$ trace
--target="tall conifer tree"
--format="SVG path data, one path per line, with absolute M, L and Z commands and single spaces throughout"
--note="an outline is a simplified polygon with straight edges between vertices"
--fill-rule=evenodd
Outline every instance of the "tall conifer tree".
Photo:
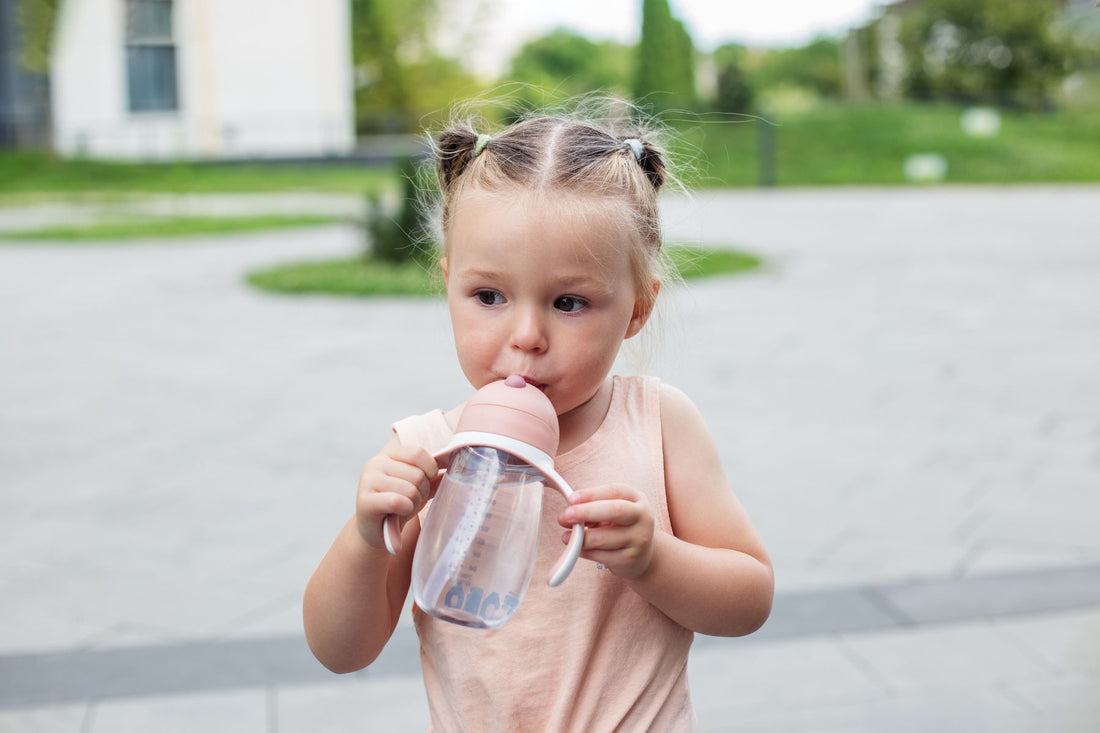
M 667 0 L 642 0 L 642 13 L 641 36 L 639 41 L 634 92 L 636 98 L 642 105 L 656 109 L 691 108 L 695 100 L 694 77 L 694 48 L 689 34 L 682 23 L 673 17 Z

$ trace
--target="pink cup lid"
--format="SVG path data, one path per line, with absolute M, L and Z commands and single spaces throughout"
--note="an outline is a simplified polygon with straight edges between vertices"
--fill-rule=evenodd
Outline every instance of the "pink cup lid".
M 550 400 L 543 392 L 516 374 L 505 379 L 488 384 L 477 391 L 464 407 L 456 429 L 456 438 L 463 433 L 494 434 L 532 446 L 552 458 L 556 455 L 559 442 L 559 427 L 556 413 Z

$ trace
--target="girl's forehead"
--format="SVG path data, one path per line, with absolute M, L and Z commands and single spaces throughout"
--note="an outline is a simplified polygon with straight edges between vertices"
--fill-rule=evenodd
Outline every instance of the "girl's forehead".
M 453 203 L 454 208 L 458 211 L 471 206 L 493 206 L 502 203 L 513 205 L 522 205 L 528 208 L 547 210 L 553 209 L 583 207 L 590 204 L 594 197 L 581 195 L 580 193 L 540 187 L 529 187 L 516 185 L 488 188 L 476 185 L 472 185 L 464 188 L 456 197 Z
M 448 238 L 458 230 L 466 234 L 473 230 L 518 228 L 537 229 L 551 229 L 578 234 L 599 230 L 601 237 L 628 238 L 632 232 L 628 224 L 632 219 L 629 205 L 620 198 L 574 192 L 527 188 L 516 186 L 497 190 L 471 187 L 460 193 L 452 203 L 451 222 L 447 232 Z
M 525 256 L 536 258 L 548 267 L 565 264 L 595 268 L 603 274 L 627 270 L 635 244 L 629 227 L 623 223 L 629 218 L 618 205 L 596 198 L 546 192 L 516 190 L 507 193 L 501 192 L 472 191 L 464 194 L 459 206 L 454 209 L 451 224 L 446 234 L 446 252 L 453 264 L 509 259 Z

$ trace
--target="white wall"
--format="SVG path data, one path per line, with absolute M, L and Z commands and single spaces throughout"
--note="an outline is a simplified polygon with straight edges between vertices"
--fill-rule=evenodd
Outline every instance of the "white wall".
M 59 15 L 52 70 L 55 149 L 62 154 L 109 158 L 144 159 L 267 157 L 341 154 L 354 145 L 354 119 L 350 40 L 350 7 L 346 0 L 175 0 L 174 35 L 176 44 L 179 109 L 173 112 L 128 112 L 123 0 L 64 0 Z

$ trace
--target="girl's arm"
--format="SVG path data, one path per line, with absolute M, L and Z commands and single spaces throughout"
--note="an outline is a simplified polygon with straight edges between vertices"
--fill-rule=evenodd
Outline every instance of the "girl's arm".
M 411 581 L 412 557 L 420 527 L 416 514 L 427 499 L 430 489 L 430 477 L 436 474 L 435 462 L 424 449 L 402 447 L 395 436 L 380 454 L 369 461 L 360 476 L 355 517 L 347 522 L 307 584 L 303 607 L 306 638 L 315 656 L 330 670 L 341 673 L 359 670 L 373 662 L 390 638 L 402 612 Z M 381 536 L 381 523 L 388 513 L 408 520 L 403 528 L 400 552 L 395 556 L 388 554 Z
M 681 392 L 662 384 L 660 399 L 667 499 L 674 535 L 654 531 L 653 512 L 642 494 L 626 486 L 599 487 L 578 491 L 561 518 L 566 525 L 577 520 L 600 525 L 586 534 L 584 558 L 602 562 L 631 585 L 634 590 L 679 624 L 696 632 L 721 636 L 737 636 L 752 633 L 764 623 L 770 613 L 774 589 L 773 569 L 760 537 L 728 484 L 714 441 L 693 403 Z

